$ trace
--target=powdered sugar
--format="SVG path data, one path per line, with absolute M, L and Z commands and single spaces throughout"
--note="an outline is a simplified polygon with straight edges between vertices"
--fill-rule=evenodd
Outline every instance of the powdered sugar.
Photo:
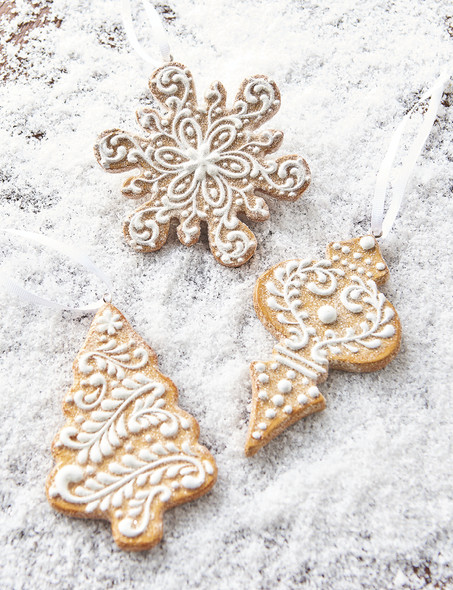
M 134 130 L 133 110 L 147 101 L 150 68 L 131 52 L 121 25 L 118 3 L 54 0 L 45 26 L 32 29 L 24 46 L 7 43 L 7 77 L 1 88 L 1 223 L 5 226 L 41 231 L 71 244 L 81 244 L 115 282 L 114 301 L 158 354 L 160 367 L 179 387 L 181 407 L 193 414 L 200 424 L 200 441 L 216 455 L 220 480 L 209 495 L 165 515 L 165 541 L 147 555 L 129 555 L 115 549 L 105 523 L 76 521 L 54 514 L 44 498 L 45 476 L 51 465 L 50 441 L 62 423 L 60 402 L 72 382 L 71 365 L 92 319 L 21 306 L 0 292 L 1 474 L 2 585 L 6 588 L 46 587 L 51 581 L 63 587 L 122 588 L 419 588 L 452 583 L 452 472 L 450 401 L 452 312 L 445 303 L 452 286 L 449 241 L 453 209 L 450 192 L 452 109 L 444 108 L 425 149 L 394 232 L 382 246 L 392 277 L 383 290 L 398 310 L 403 326 L 403 346 L 399 357 L 380 373 L 360 376 L 335 372 L 321 388 L 329 409 L 290 428 L 253 459 L 244 459 L 243 450 L 251 391 L 247 363 L 269 351 L 273 342 L 252 311 L 252 292 L 256 278 L 274 263 L 293 257 L 322 256 L 325 243 L 367 232 L 375 176 L 394 127 L 451 56 L 451 15 L 449 2 L 353 0 L 309 2 L 175 0 L 169 5 L 175 16 L 168 24 L 172 53 L 192 70 L 200 93 L 215 79 L 221 79 L 231 98 L 243 78 L 260 72 L 276 80 L 282 94 L 282 106 L 272 124 L 286 133 L 281 153 L 301 153 L 310 164 L 314 181 L 298 202 L 282 205 L 269 199 L 272 221 L 251 225 L 260 245 L 253 260 L 240 269 L 221 268 L 209 255 L 206 236 L 190 250 L 180 247 L 174 234 L 158 254 L 134 254 L 121 237 L 121 220 L 131 205 L 120 194 L 121 177 L 102 173 L 91 150 L 98 133 L 113 126 Z M 34 270 L 35 250 L 21 254 L 20 246 L 8 268 L 20 278 L 30 277 L 45 291 L 58 279 L 78 299 L 84 292 L 87 275 L 39 256 L 40 268 Z M 16 2 L 17 16 L 2 25 L 6 37 L 37 14 L 38 3 Z M 90 282 L 86 300 L 99 288 Z

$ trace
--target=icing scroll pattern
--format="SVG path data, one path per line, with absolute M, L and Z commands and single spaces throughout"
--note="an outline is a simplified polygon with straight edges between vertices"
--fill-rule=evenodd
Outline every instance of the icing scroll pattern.
M 296 200 L 308 186 L 310 179 L 309 165 L 299 156 L 282 156 L 273 160 L 265 157 L 278 149 L 283 139 L 282 132 L 268 130 L 258 134 L 254 131 L 278 112 L 280 104 L 280 93 L 275 83 L 262 76 L 255 76 L 244 81 L 231 109 L 226 108 L 226 91 L 219 82 L 214 82 L 205 96 L 204 106 L 197 103 L 192 74 L 179 63 L 170 63 L 157 70 L 150 80 L 150 91 L 161 105 L 161 109 L 145 108 L 137 113 L 138 120 L 147 135 L 144 139 L 119 130 L 107 131 L 101 135 L 95 147 L 96 157 L 103 168 L 110 172 L 139 171 L 138 175 L 128 178 L 123 187 L 123 193 L 134 200 L 144 197 L 150 199 L 125 220 L 124 233 L 131 246 L 140 251 L 156 251 L 166 242 L 171 218 L 179 219 L 178 236 L 183 245 L 191 246 L 199 240 L 201 220 L 207 223 L 210 248 L 216 259 L 226 266 L 240 266 L 252 256 L 256 248 L 256 239 L 248 227 L 238 219 L 238 214 L 243 214 L 252 221 L 268 220 L 269 211 L 262 194 L 285 200 Z
M 206 493 L 216 483 L 216 465 L 210 453 L 198 443 L 198 426 L 194 418 L 177 407 L 177 391 L 172 382 L 158 371 L 154 353 L 136 334 L 119 311 L 108 303 L 97 315 L 90 329 L 87 339 L 74 364 L 74 384 L 64 400 L 64 411 L 68 421 L 54 440 L 53 449 L 56 465 L 49 476 L 47 490 L 50 503 L 57 509 L 75 516 L 107 519 L 111 521 L 114 538 L 120 547 L 134 550 L 149 549 L 162 538 L 162 513 L 172 506 L 192 500 Z
M 252 409 L 245 454 L 252 455 L 290 425 L 301 418 L 325 408 L 325 400 L 317 386 L 327 378 L 329 368 L 358 372 L 375 371 L 385 366 L 398 352 L 401 334 L 400 323 L 393 307 L 377 287 L 387 279 L 388 270 L 373 236 L 364 237 L 330 245 L 327 258 L 318 262 L 310 260 L 292 260 L 278 264 L 259 278 L 255 290 L 255 307 L 258 317 L 269 331 L 279 340 L 269 361 L 252 363 L 251 368 L 253 394 Z

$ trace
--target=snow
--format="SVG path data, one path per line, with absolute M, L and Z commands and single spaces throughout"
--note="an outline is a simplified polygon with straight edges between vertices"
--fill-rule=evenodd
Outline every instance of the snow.
M 137 205 L 119 194 L 124 176 L 107 174 L 96 164 L 92 149 L 99 132 L 115 127 L 138 132 L 134 110 L 147 101 L 150 67 L 132 52 L 123 31 L 118 3 L 53 0 L 45 27 L 33 29 L 22 47 L 9 42 L 1 102 L 1 226 L 40 232 L 83 248 L 115 282 L 113 301 L 158 354 L 160 367 L 179 387 L 181 406 L 195 416 L 200 425 L 200 439 L 216 457 L 220 479 L 209 495 L 166 513 L 164 542 L 147 554 L 125 554 L 114 545 L 107 522 L 75 520 L 55 513 L 45 499 L 45 478 L 52 465 L 50 443 L 63 422 L 60 402 L 72 381 L 71 366 L 92 318 L 27 306 L 0 291 L 0 413 L 0 520 L 2 588 L 13 590 L 44 587 L 105 589 L 320 588 L 432 588 L 452 585 L 453 459 L 451 440 L 451 287 L 453 113 L 448 95 L 421 157 L 393 232 L 381 246 L 392 275 L 384 291 L 399 312 L 405 336 L 400 354 L 384 371 L 362 375 L 332 372 L 321 389 L 327 400 L 327 409 L 294 425 L 250 460 L 243 453 L 251 393 L 248 364 L 269 356 L 274 341 L 254 315 L 251 295 L 256 278 L 274 263 L 292 257 L 321 256 L 328 242 L 368 231 L 375 176 L 395 126 L 452 57 L 452 9 L 449 1 L 397 0 L 327 1 L 259 0 L 171 0 L 168 25 L 172 54 L 191 69 L 200 95 L 214 79 L 221 79 L 232 100 L 243 78 L 260 72 L 276 80 L 282 93 L 282 108 L 270 125 L 285 132 L 282 153 L 300 153 L 312 169 L 313 183 L 299 201 L 289 204 L 270 200 L 271 220 L 251 225 L 259 243 L 255 258 L 239 269 L 222 268 L 209 253 L 206 236 L 193 248 L 182 247 L 174 232 L 160 252 L 138 255 L 122 239 L 121 221 Z M 67 260 L 21 243 L 0 242 L 3 269 L 45 294 L 56 288 L 58 297 L 85 303 L 99 295 L 100 284 Z M 37 2 L 16 1 L 17 16 L 2 25 L 6 38 L 39 10 Z

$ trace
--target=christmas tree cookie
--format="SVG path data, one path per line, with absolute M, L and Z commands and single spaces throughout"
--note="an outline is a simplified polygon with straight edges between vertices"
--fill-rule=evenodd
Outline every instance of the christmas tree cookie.
M 106 304 L 95 316 L 86 340 L 74 363 L 74 383 L 64 400 L 63 407 L 67 422 L 55 438 L 52 449 L 56 464 L 48 478 L 47 493 L 50 504 L 58 510 L 77 517 L 106 519 L 111 522 L 114 539 L 121 548 L 133 550 L 149 549 L 161 540 L 163 532 L 163 513 L 173 506 L 196 499 L 210 490 L 216 481 L 217 471 L 215 461 L 207 449 L 198 443 L 199 429 L 196 420 L 177 406 L 177 391 L 173 382 L 158 371 L 155 353 L 135 332 L 121 313 L 110 304 Z

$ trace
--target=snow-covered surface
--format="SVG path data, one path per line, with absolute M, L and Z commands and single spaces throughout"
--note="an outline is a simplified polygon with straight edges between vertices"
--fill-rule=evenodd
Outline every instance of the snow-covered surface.
M 342 1 L 250 0 L 171 0 L 168 25 L 173 55 L 192 69 L 200 95 L 215 78 L 224 82 L 231 100 L 244 76 L 263 72 L 277 81 L 282 93 L 282 108 L 270 125 L 285 132 L 282 152 L 303 154 L 312 168 L 313 184 L 296 204 L 270 202 L 271 221 L 251 225 L 260 243 L 255 257 L 239 270 L 221 267 L 208 251 L 206 236 L 190 250 L 180 245 L 174 233 L 159 253 L 138 255 L 122 240 L 121 219 L 136 205 L 119 194 L 124 176 L 106 174 L 95 162 L 92 147 L 99 132 L 116 126 L 135 131 L 135 107 L 146 102 L 149 67 L 133 53 L 124 35 L 117 2 L 53 0 L 47 26 L 35 29 L 22 49 L 8 43 L 8 76 L 1 88 L 0 169 L 1 226 L 42 232 L 84 248 L 115 281 L 114 302 L 158 354 L 161 369 L 179 386 L 180 404 L 200 421 L 201 441 L 216 455 L 219 480 L 210 495 L 166 513 L 164 542 L 146 554 L 127 554 L 114 546 L 107 522 L 77 520 L 54 513 L 45 499 L 45 478 L 51 466 L 50 443 L 63 421 L 60 403 L 72 380 L 71 366 L 92 318 L 28 307 L 0 292 L 0 485 L 1 587 L 10 590 L 51 587 L 104 589 L 331 588 L 337 590 L 363 588 L 445 588 L 453 586 L 453 455 L 451 445 L 452 322 L 451 294 L 453 110 L 444 105 L 419 163 L 393 234 L 381 245 L 392 275 L 384 291 L 400 313 L 405 335 L 399 357 L 380 373 L 362 375 L 333 372 L 323 386 L 327 409 L 294 425 L 250 460 L 243 453 L 251 391 L 247 364 L 268 356 L 274 342 L 253 313 L 252 292 L 255 279 L 269 266 L 288 257 L 321 256 L 327 243 L 367 231 L 375 176 L 394 127 L 453 54 L 453 14 L 449 0 Z M 3 267 L 46 293 L 51 287 L 89 301 L 100 285 L 63 259 L 1 242 Z M 18 16 L 6 25 L 6 36 L 33 15 L 33 3 L 17 1 Z M 62 18 L 60 29 L 51 20 Z

